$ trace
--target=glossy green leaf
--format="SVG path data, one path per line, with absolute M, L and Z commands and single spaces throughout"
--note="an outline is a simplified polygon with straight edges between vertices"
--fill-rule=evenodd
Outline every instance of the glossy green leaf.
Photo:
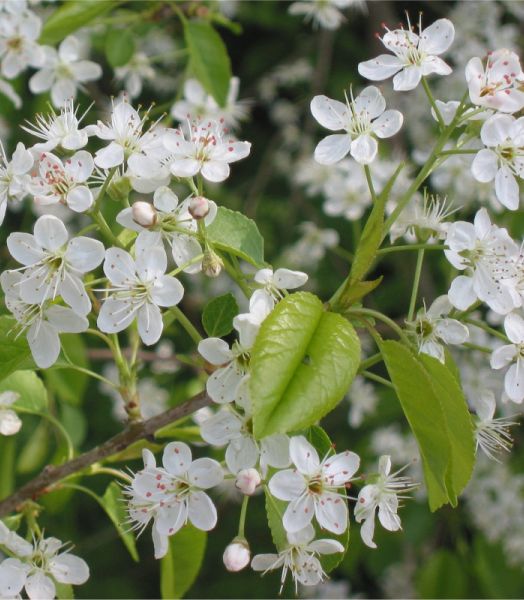
M 231 65 L 227 50 L 220 36 L 208 22 L 191 20 L 184 20 L 184 35 L 189 52 L 191 69 L 196 77 L 201 83 L 207 92 L 212 95 L 220 106 L 225 106 L 227 98 L 231 76 Z
M 207 533 L 190 525 L 186 525 L 178 532 L 169 538 L 169 547 L 167 555 L 160 562 L 160 577 L 161 597 L 164 599 L 183 598 L 198 576 L 204 557 L 207 541 Z
M 132 57 L 135 51 L 135 44 L 133 34 L 127 29 L 114 29 L 108 31 L 105 44 L 105 52 L 107 60 L 111 67 L 116 68 L 127 64 Z
M 21 370 L 13 373 L 0 382 L 0 393 L 4 391 L 16 391 L 19 395 L 19 399 L 16 401 L 15 406 L 33 412 L 46 412 L 48 405 L 47 391 L 43 382 L 34 371 Z
M 0 381 L 15 371 L 21 369 L 36 368 L 31 357 L 31 352 L 24 334 L 17 337 L 14 331 L 17 322 L 11 317 L 4 315 L 0 317 Z
M 39 40 L 41 44 L 56 44 L 63 40 L 64 38 L 78 29 L 89 24 L 97 18 L 112 10 L 117 6 L 122 3 L 122 0 L 113 0 L 95 1 L 78 0 L 74 1 L 66 1 L 47 18 L 46 20 Z
M 228 335 L 233 329 L 233 318 L 238 314 L 239 310 L 235 297 L 230 292 L 211 300 L 204 306 L 202 317 L 202 324 L 208 336 L 213 337 L 222 337 Z
M 471 420 L 463 393 L 455 377 L 448 367 L 432 357 L 423 355 L 417 356 L 410 349 L 396 341 L 389 340 L 381 344 L 381 350 L 390 376 L 407 419 L 418 443 L 422 458 L 430 508 L 434 511 L 444 504 L 449 503 L 456 505 L 458 496 L 469 480 L 474 464 L 474 438 Z
M 117 483 L 112 481 L 106 489 L 101 499 L 101 502 L 107 514 L 115 526 L 124 544 L 135 562 L 140 561 L 136 547 L 135 538 L 133 534 L 125 523 L 128 517 L 126 511 L 121 489 Z
M 264 260 L 264 241 L 254 221 L 240 213 L 223 207 L 219 207 L 216 217 L 212 223 L 207 229 L 208 238 L 212 245 L 218 249 L 234 254 L 256 266 L 261 266 Z
M 340 315 L 325 311 L 321 301 L 311 293 L 299 292 L 285 297 L 262 324 L 251 354 L 251 367 L 250 390 L 253 406 L 253 421 L 255 437 L 260 438 L 279 432 L 283 433 L 309 427 L 334 408 L 343 397 L 356 373 L 360 359 L 360 343 L 352 326 Z

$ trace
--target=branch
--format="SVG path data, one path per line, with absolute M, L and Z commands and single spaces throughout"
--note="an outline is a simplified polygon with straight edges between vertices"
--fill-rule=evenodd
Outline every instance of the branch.
M 48 465 L 35 477 L 10 496 L 0 502 L 0 517 L 17 510 L 20 504 L 29 499 L 34 500 L 48 491 L 48 487 L 66 477 L 123 450 L 132 444 L 147 437 L 163 427 L 192 413 L 205 406 L 213 404 L 206 392 L 201 392 L 183 403 L 145 421 L 131 423 L 124 430 L 100 445 L 74 459 L 60 465 Z

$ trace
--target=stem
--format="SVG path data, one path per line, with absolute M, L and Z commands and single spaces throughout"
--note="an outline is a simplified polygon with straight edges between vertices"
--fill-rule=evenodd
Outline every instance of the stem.
M 49 370 L 70 369 L 78 371 L 98 380 L 103 382 L 108 385 L 114 388 L 118 388 L 118 386 L 113 382 L 101 375 L 86 368 L 81 367 L 72 363 L 62 365 L 56 364 L 49 368 Z
M 366 308 L 362 308 L 352 308 L 346 311 L 345 315 L 357 315 L 368 316 L 383 322 L 389 326 L 402 340 L 406 345 L 410 345 L 409 341 L 405 334 L 399 325 L 391 319 L 385 315 L 375 310 Z
M 171 311 L 182 326 L 195 343 L 198 345 L 203 338 L 198 331 L 191 322 L 184 314 L 178 306 L 175 306 L 170 309 Z
M 235 268 L 234 265 L 230 264 L 226 257 L 223 257 L 223 262 L 225 270 L 232 280 L 236 282 L 236 283 L 247 298 L 249 299 L 251 295 L 251 291 L 249 287 L 244 280 L 244 274 L 240 271 Z
M 361 374 L 365 377 L 371 380 L 378 382 L 387 387 L 394 389 L 394 385 L 388 380 L 371 372 L 367 371 L 363 371 Z
M 183 271 L 183 270 L 192 265 L 202 261 L 204 255 L 203 254 L 199 254 L 193 258 L 182 265 L 178 267 L 169 273 L 169 276 L 174 276 L 179 275 L 177 274 Z
M 470 349 L 480 351 L 484 353 L 490 354 L 494 351 L 492 350 L 494 349 L 479 345 L 472 343 L 466 342 L 461 345 L 463 346 Z
M 238 536 L 240 538 L 245 538 L 245 524 L 247 512 L 247 508 L 250 496 L 244 494 L 241 510 L 239 523 Z
M 412 321 L 413 319 L 416 303 L 422 268 L 423 264 L 424 254 L 425 250 L 422 248 L 418 250 L 417 256 L 417 260 L 414 278 L 412 291 L 408 314 L 407 320 Z
M 423 88 L 427 96 L 432 107 L 438 122 L 441 129 L 445 127 L 445 124 L 442 116 L 436 104 L 435 100 L 428 83 L 426 77 L 421 78 Z
M 119 478 L 127 483 L 131 483 L 132 479 L 129 475 L 124 472 L 117 469 L 95 465 L 93 465 L 88 475 L 93 475 L 104 474 Z
M 444 244 L 435 244 L 431 245 L 422 243 L 418 244 L 412 244 L 393 246 L 379 249 L 377 252 L 377 255 L 413 250 L 443 250 L 448 248 L 448 246 Z
M 116 172 L 118 167 L 114 167 L 110 169 L 110 170 L 106 179 L 101 187 L 93 208 L 93 212 L 98 213 L 100 212 L 100 206 L 105 195 L 108 187 L 112 179 Z
M 369 189 L 373 202 L 377 201 L 376 200 L 376 194 L 373 183 L 372 179 L 371 172 L 369 165 L 364 165 L 364 170 L 367 182 Z
M 453 149 L 449 150 L 444 150 L 440 152 L 440 156 L 456 155 L 471 154 L 475 154 L 479 152 L 479 150 L 477 149 Z
M 463 322 L 467 323 L 479 328 L 496 337 L 502 340 L 506 343 L 509 343 L 509 340 L 506 335 L 499 331 L 478 320 L 469 318 L 464 318 Z
M 101 232 L 108 241 L 114 245 L 120 248 L 125 250 L 124 244 L 114 235 L 102 214 L 99 210 L 96 210 L 91 213 L 91 218 L 95 221 L 99 228 Z
M 361 362 L 360 366 L 359 367 L 359 371 L 367 370 L 370 367 L 382 361 L 382 354 L 379 352 L 365 360 Z
M 205 406 L 210 406 L 212 402 L 205 392 L 201 392 L 183 403 L 145 421 L 131 423 L 121 432 L 100 445 L 81 455 L 61 465 L 48 465 L 34 478 L 29 481 L 10 496 L 0 502 L 0 518 L 19 509 L 26 500 L 33 499 L 49 491 L 49 487 L 59 481 L 77 472 L 82 471 L 94 464 L 125 449 L 132 444 L 153 434 L 159 429 L 192 413 Z
M 86 333 L 88 333 L 100 338 L 104 341 L 111 350 L 114 355 L 114 347 L 113 343 L 110 338 L 101 332 L 95 329 L 86 329 Z

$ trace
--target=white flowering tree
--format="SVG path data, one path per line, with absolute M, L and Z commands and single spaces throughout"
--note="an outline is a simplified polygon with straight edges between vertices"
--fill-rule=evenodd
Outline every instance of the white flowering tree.
M 518 54 L 501 46 L 454 58 L 455 26 L 448 17 L 399 26 L 378 37 L 384 53 L 360 62 L 345 92 L 328 97 L 328 81 L 318 77 L 307 99 L 308 111 L 303 132 L 288 105 L 276 102 L 276 89 L 309 77 L 309 70 L 275 70 L 263 80 L 251 101 L 239 100 L 240 86 L 217 25 L 239 34 L 240 26 L 219 2 L 72 2 L 42 6 L 20 0 L 0 1 L 0 93 L 18 109 L 38 96 L 49 102 L 6 131 L 0 159 L 1 288 L 0 339 L 0 598 L 73 598 L 73 588 L 99 577 L 84 555 L 84 527 L 67 528 L 59 513 L 82 502 L 87 517 L 100 509 L 138 568 L 152 556 L 159 562 L 157 592 L 164 598 L 183 597 L 199 574 L 208 537 L 224 557 L 216 571 L 280 572 L 274 591 L 297 593 L 326 581 L 357 541 L 349 535 L 352 526 L 370 553 L 380 553 L 383 530 L 403 536 L 400 509 L 405 498 L 424 499 L 426 516 L 468 498 L 488 458 L 497 461 L 512 447 L 509 429 L 524 398 L 524 259 L 520 238 L 509 234 L 506 215 L 519 209 L 524 160 L 524 78 Z M 303 221 L 301 238 L 290 247 L 291 226 L 270 259 L 254 215 L 262 179 L 274 168 L 240 126 L 257 103 L 275 111 L 274 122 L 285 131 L 267 151 L 292 178 L 291 194 L 321 195 L 325 213 L 338 222 L 338 232 Z M 351 407 L 348 429 L 358 430 L 370 413 L 380 414 L 377 393 L 397 406 L 412 449 L 401 455 L 402 436 L 389 445 L 368 427 L 359 439 L 374 444 L 373 461 L 362 444 L 341 433 L 335 418 L 349 389 Z M 294 2 L 285 18 L 313 20 L 325 45 L 344 22 L 350 0 Z M 316 265 L 328 251 L 340 261 L 325 285 L 318 285 Z M 392 287 L 392 263 L 404 268 L 408 301 Z M 473 208 L 462 212 L 459 177 L 468 178 Z M 167 100 L 144 108 L 138 100 L 149 87 Z M 406 128 L 413 141 L 402 151 L 392 150 Z M 249 534 L 261 513 L 266 536 Z M 444 554 L 434 569 L 446 570 L 452 560 Z M 76 549 L 57 539 L 73 532 Z M 524 559 L 524 548 L 516 537 L 511 548 Z M 101 393 L 113 400 L 113 410 L 97 401 Z M 256 19 L 261 2 L 243 8 Z M 427 275 L 440 254 L 440 275 Z M 411 128 L 418 118 L 427 128 L 419 134 Z M 177 70 L 176 79 L 167 78 L 175 58 Z M 237 171 L 248 183 L 234 184 Z M 448 199 L 434 193 L 450 189 Z

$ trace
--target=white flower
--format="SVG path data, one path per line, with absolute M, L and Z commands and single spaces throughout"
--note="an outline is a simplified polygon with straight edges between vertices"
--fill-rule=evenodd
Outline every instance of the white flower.
M 105 124 L 99 120 L 96 126 L 91 127 L 90 131 L 100 139 L 110 141 L 109 145 L 95 152 L 95 163 L 99 168 L 108 169 L 121 165 L 127 160 L 131 172 L 136 169 L 138 173 L 150 168 L 149 162 L 145 154 L 150 149 L 154 149 L 158 142 L 159 138 L 154 126 L 144 133 L 143 128 L 147 114 L 141 119 L 137 111 L 125 99 L 112 106 L 111 123 Z
M 19 142 L 10 162 L 8 160 L 3 146 L 0 142 L 0 149 L 2 154 L 0 158 L 0 225 L 3 223 L 5 216 L 8 200 L 21 201 L 27 194 L 27 186 L 29 179 L 29 172 L 33 165 L 34 160 L 31 154 L 22 143 Z
M 115 79 L 122 81 L 127 92 L 131 98 L 136 98 L 142 93 L 143 81 L 154 81 L 156 74 L 152 66 L 148 56 L 142 52 L 136 52 L 131 58 L 128 63 L 115 69 Z
M 476 57 L 469 60 L 466 67 L 465 74 L 468 85 L 470 99 L 473 104 L 486 107 L 506 113 L 514 113 L 524 108 L 524 92 L 519 88 L 524 78 L 518 55 L 508 49 L 500 49 L 488 54 L 485 67 L 480 58 Z
M 506 417 L 498 418 L 494 418 L 496 407 L 495 396 L 491 390 L 484 390 L 481 394 L 472 398 L 477 417 L 475 421 L 475 434 L 477 451 L 479 447 L 490 459 L 499 462 L 496 456 L 499 452 L 504 451 L 509 452 L 512 446 L 513 440 L 509 432 L 509 428 L 518 423 Z
M 252 570 L 265 572 L 275 569 L 282 568 L 281 585 L 280 592 L 281 592 L 289 570 L 295 583 L 295 587 L 298 592 L 298 583 L 309 586 L 317 584 L 323 580 L 326 575 L 317 556 L 344 552 L 344 546 L 336 540 L 330 539 L 322 539 L 314 540 L 315 534 L 314 529 L 310 523 L 303 528 L 294 532 L 287 532 L 288 546 L 277 554 L 259 554 L 254 557 L 251 563 Z
M 419 351 L 421 353 L 427 354 L 437 359 L 444 364 L 445 360 L 444 347 L 441 343 L 452 345 L 460 345 L 467 341 L 469 337 L 469 331 L 467 327 L 458 321 L 447 316 L 453 308 L 446 294 L 435 299 L 429 309 L 424 308 L 419 311 L 414 322 L 409 324 L 412 328 L 416 337 Z
M 364 486 L 359 493 L 355 509 L 355 518 L 358 523 L 364 522 L 360 531 L 362 539 L 366 545 L 372 548 L 377 547 L 373 540 L 375 525 L 375 514 L 378 508 L 379 520 L 383 527 L 391 532 L 401 529 L 401 522 L 397 513 L 399 505 L 399 494 L 413 488 L 410 478 L 397 476 L 403 469 L 390 475 L 391 465 L 390 456 L 381 456 L 378 465 L 379 472 L 374 483 Z
M 39 114 L 36 116 L 34 124 L 29 123 L 21 128 L 43 141 L 33 146 L 32 150 L 43 151 L 50 151 L 59 146 L 68 151 L 77 150 L 84 147 L 88 141 L 88 128 L 79 129 L 79 125 L 86 113 L 79 118 L 77 116 L 78 107 L 75 108 L 73 101 L 72 100 L 65 102 L 58 115 L 53 109 L 49 115 Z
M 517 119 L 509 115 L 499 115 L 491 116 L 483 125 L 481 131 L 481 140 L 487 148 L 480 150 L 476 155 L 471 166 L 473 175 L 478 182 L 489 182 L 495 179 L 495 190 L 497 198 L 503 205 L 511 210 L 516 210 L 519 205 L 519 186 L 516 178 L 522 178 L 524 174 L 524 117 Z
M 9 79 L 16 77 L 29 66 L 40 67 L 44 59 L 43 47 L 39 46 L 37 42 L 42 28 L 42 21 L 38 16 L 28 11 L 23 13 L 2 15 L 0 22 L 0 43 L 1 71 L 2 75 Z
M 194 260 L 203 253 L 202 247 L 196 236 L 198 228 L 197 222 L 190 213 L 191 197 L 186 198 L 181 204 L 175 193 L 165 186 L 161 186 L 154 191 L 153 204 L 157 219 L 146 230 L 156 233 L 154 237 L 150 235 L 152 243 L 160 244 L 163 238 L 171 248 L 173 258 L 178 267 Z M 145 227 L 138 223 L 133 214 L 135 204 L 130 208 L 124 209 L 118 214 L 116 219 L 118 223 L 125 227 L 138 232 L 144 231 Z M 212 223 L 217 213 L 217 205 L 212 201 L 208 201 L 209 211 L 204 220 L 206 226 Z M 184 272 L 193 274 L 201 271 L 203 261 L 199 260 L 185 267 Z
M 164 468 L 157 468 L 154 455 L 148 450 L 143 450 L 144 469 L 135 474 L 132 483 L 127 489 L 127 493 L 130 497 L 128 508 L 130 518 L 135 524 L 134 529 L 143 530 L 153 518 L 153 539 L 155 547 L 155 558 L 162 558 L 167 553 L 167 538 L 175 533 L 189 521 L 197 528 L 206 531 L 213 529 L 217 521 L 217 514 L 215 506 L 207 494 L 203 491 L 220 484 L 223 479 L 223 473 L 219 463 L 209 458 L 201 458 L 193 461 L 190 447 L 180 442 L 171 442 L 164 449 L 162 462 Z
M 451 304 L 460 310 L 465 310 L 478 299 L 487 303 L 496 313 L 505 314 L 520 304 L 520 297 L 511 285 L 506 285 L 503 280 L 513 275 L 514 265 L 519 253 L 518 247 L 509 236 L 507 230 L 492 224 L 485 208 L 477 212 L 473 224 L 461 221 L 453 223 L 449 226 L 446 242 L 448 248 L 444 252 L 449 262 L 458 270 L 465 270 L 467 274 L 456 277 L 452 282 L 448 295 Z
M 349 152 L 354 159 L 361 164 L 370 164 L 376 157 L 378 150 L 378 144 L 375 138 L 387 138 L 396 134 L 402 125 L 403 117 L 399 110 L 385 110 L 386 102 L 379 89 L 374 86 L 368 86 L 354 99 L 346 104 L 329 98 L 325 96 L 315 96 L 311 102 L 311 111 L 316 120 L 324 127 L 332 131 L 343 130 L 347 133 L 330 135 L 322 140 L 315 149 L 315 160 L 322 164 L 333 164 L 345 157 Z
M 232 77 L 230 81 L 225 107 L 220 107 L 211 95 L 207 94 L 200 82 L 195 79 L 188 79 L 184 84 L 184 99 L 175 102 L 171 109 L 171 115 L 181 123 L 185 123 L 189 120 L 212 120 L 217 121 L 231 127 L 236 127 L 239 121 L 245 120 L 248 115 L 248 107 L 247 102 L 238 100 L 240 81 L 238 77 Z
M 36 202 L 45 205 L 60 203 L 64 204 L 76 212 L 86 212 L 94 202 L 93 193 L 86 184 L 94 169 L 93 158 L 89 152 L 81 150 L 63 161 L 52 153 L 45 152 L 41 154 L 38 166 L 38 175 L 32 178 L 29 188 L 34 196 Z
M 27 303 L 20 298 L 20 291 L 25 280 L 19 271 L 5 271 L 0 276 L 0 282 L 5 295 L 5 302 L 8 309 L 16 318 L 20 331 L 27 330 L 27 339 L 31 352 L 36 364 L 41 368 L 47 368 L 56 362 L 60 353 L 60 346 L 59 333 L 81 333 L 89 327 L 89 321 L 82 315 L 77 314 L 73 309 L 55 304 L 50 299 L 36 304 Z
M 213 182 L 222 182 L 229 176 L 230 172 L 229 164 L 247 157 L 250 153 L 251 143 L 244 141 L 236 141 L 229 136 L 218 121 L 207 121 L 191 124 L 191 130 L 187 140 L 182 129 L 168 130 L 164 136 L 163 141 L 167 150 L 172 153 L 170 168 L 172 174 L 177 177 L 186 178 L 192 177 L 199 173 L 207 180 Z
M 299 271 L 294 271 L 284 268 L 279 268 L 274 273 L 272 268 L 265 268 L 260 270 L 255 274 L 254 281 L 264 287 L 254 291 L 250 299 L 250 310 L 255 310 L 256 304 L 261 303 L 267 313 L 272 311 L 276 303 L 285 296 L 286 290 L 291 289 L 295 289 L 302 286 L 307 282 L 308 278 L 307 274 Z
M 315 448 L 302 436 L 295 436 L 290 440 L 290 453 L 291 459 L 296 468 L 277 472 L 269 482 L 269 491 L 277 498 L 290 502 L 283 516 L 283 525 L 286 531 L 293 533 L 305 528 L 315 516 L 320 526 L 336 534 L 344 533 L 348 525 L 348 511 L 345 495 L 340 493 L 340 488 L 349 482 L 359 468 L 360 460 L 355 453 L 348 451 L 334 455 L 327 455 L 321 462 Z
M 375 81 L 380 81 L 395 75 L 393 79 L 393 86 L 395 91 L 408 91 L 416 88 L 422 77 L 434 73 L 441 75 L 449 75 L 453 70 L 438 56 L 448 50 L 454 39 L 454 25 L 447 19 L 439 19 L 422 31 L 421 16 L 418 27 L 419 34 L 414 33 L 408 19 L 408 29 L 388 30 L 381 40 L 385 47 L 395 55 L 383 54 L 374 59 L 359 63 L 358 70 L 363 77 Z
M 323 28 L 331 30 L 337 29 L 346 20 L 343 14 L 339 9 L 347 8 L 353 4 L 358 6 L 364 3 L 360 0 L 303 0 L 292 3 L 289 7 L 288 12 L 292 15 L 304 15 L 304 21 L 312 21 L 314 26 L 318 25 Z
M 24 589 L 30 600 L 53 600 L 56 595 L 56 583 L 79 585 L 85 584 L 89 577 L 89 568 L 84 560 L 71 554 L 62 542 L 55 537 L 41 538 L 30 544 L 12 531 L 7 534 L 0 532 L 0 544 L 3 544 L 2 537 L 9 538 L 11 549 L 18 556 L 5 559 L 0 565 L 0 598 L 16 598 Z
M 251 556 L 249 546 L 245 540 L 235 540 L 227 546 L 223 554 L 223 561 L 227 570 L 231 572 L 237 572 L 245 568 L 249 564 Z
M 81 236 L 68 240 L 68 232 L 62 221 L 51 215 L 44 215 L 37 220 L 34 227 L 34 235 L 16 232 L 9 235 L 7 241 L 8 248 L 13 258 L 25 266 L 20 269 L 23 273 L 19 288 L 21 300 L 29 304 L 41 304 L 47 299 L 55 299 L 59 294 L 70 307 L 80 315 L 88 314 L 91 309 L 91 302 L 84 288 L 81 277 L 87 272 L 96 268 L 103 261 L 104 247 L 100 241 Z
M 9 391 L 0 392 L 0 434 L 5 436 L 14 435 L 19 431 L 22 425 L 22 422 L 14 410 L 9 407 L 17 401 L 20 397 L 17 392 Z
M 504 328 L 507 336 L 512 343 L 498 348 L 492 353 L 490 362 L 492 369 L 501 369 L 511 364 L 505 376 L 504 383 L 504 388 L 507 395 L 510 400 L 516 403 L 522 403 L 524 396 L 524 319 L 519 315 L 515 313 L 510 313 L 505 317 L 504 324 Z
M 107 333 L 115 333 L 125 329 L 137 318 L 139 336 L 147 346 L 158 342 L 163 329 L 162 315 L 159 307 L 169 307 L 177 305 L 182 299 L 184 292 L 182 284 L 174 277 L 165 274 L 167 266 L 167 255 L 162 247 L 150 244 L 149 240 L 140 233 L 135 244 L 136 260 L 127 252 L 118 248 L 110 248 L 105 251 L 104 271 L 112 286 L 107 291 L 111 294 L 103 302 L 97 321 L 99 329 Z
M 451 203 L 448 203 L 446 199 L 442 200 L 437 196 L 425 194 L 422 201 L 419 197 L 414 197 L 402 212 L 391 228 L 390 233 L 390 238 L 392 243 L 396 241 L 399 237 L 403 236 L 409 241 L 432 242 L 445 238 L 449 225 L 445 220 L 454 213 L 456 209 L 451 209 Z
M 71 35 L 61 42 L 58 51 L 51 47 L 44 47 L 45 59 L 41 69 L 30 78 L 29 87 L 32 93 L 38 94 L 51 90 L 51 100 L 54 106 L 60 108 L 68 101 L 76 99 L 77 89 L 82 87 L 81 84 L 99 79 L 102 75 L 102 68 L 95 62 L 81 59 L 81 44 L 77 38 Z
M 265 477 L 269 466 L 277 468 L 284 468 L 290 465 L 289 448 L 289 438 L 283 434 L 276 434 L 263 438 L 258 444 L 254 439 L 251 431 L 252 425 L 252 417 L 248 410 L 243 418 L 235 411 L 225 408 L 212 416 L 201 424 L 201 437 L 210 444 L 218 446 L 227 445 L 225 456 L 226 465 L 234 475 L 241 471 L 255 467 L 260 459 L 260 470 Z

